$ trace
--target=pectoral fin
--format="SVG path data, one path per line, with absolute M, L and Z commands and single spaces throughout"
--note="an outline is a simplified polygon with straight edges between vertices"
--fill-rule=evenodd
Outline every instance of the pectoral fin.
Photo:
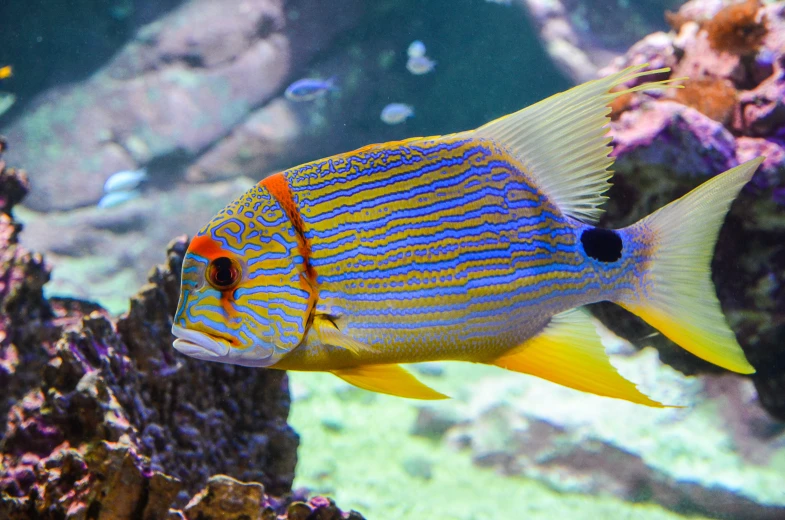
M 574 310 L 554 316 L 546 328 L 539 334 L 491 363 L 509 370 L 531 374 L 567 387 L 599 395 L 621 399 L 636 403 L 659 408 L 668 406 L 651 399 L 639 391 L 634 384 L 620 375 L 615 367 L 611 364 L 590 317 L 585 312 Z
M 331 371 L 336 376 L 353 385 L 370 391 L 414 399 L 433 400 L 450 398 L 438 392 L 419 381 L 409 372 L 396 364 L 387 364 L 383 365 L 368 365 Z
M 320 341 L 325 344 L 346 349 L 358 356 L 362 351 L 373 351 L 371 347 L 341 332 L 333 322 L 324 316 L 318 315 L 314 317 L 313 326 L 316 331 Z

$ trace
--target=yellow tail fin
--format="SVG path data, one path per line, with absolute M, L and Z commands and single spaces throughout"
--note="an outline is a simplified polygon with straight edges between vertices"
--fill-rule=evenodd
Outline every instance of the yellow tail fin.
M 759 157 L 718 175 L 679 199 L 658 210 L 634 225 L 649 234 L 651 243 L 655 245 L 651 259 L 651 264 L 644 278 L 646 289 L 644 294 L 627 297 L 618 303 L 643 319 L 677 344 L 701 358 L 732 371 L 742 373 L 752 373 L 756 370 L 750 365 L 722 313 L 711 278 L 710 264 L 719 231 L 732 202 L 765 158 Z

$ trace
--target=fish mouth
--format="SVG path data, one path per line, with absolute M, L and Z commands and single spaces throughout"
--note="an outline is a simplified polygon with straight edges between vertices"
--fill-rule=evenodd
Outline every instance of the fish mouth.
M 173 347 L 180 352 L 191 357 L 208 360 L 217 360 L 224 359 L 229 355 L 230 347 L 226 344 L 218 341 L 204 333 L 187 329 L 177 325 L 172 325 L 172 333 L 176 338 L 173 343 Z

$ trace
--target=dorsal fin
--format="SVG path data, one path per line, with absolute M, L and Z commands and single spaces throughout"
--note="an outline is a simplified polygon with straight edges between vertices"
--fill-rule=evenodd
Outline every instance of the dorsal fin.
M 517 112 L 495 120 L 473 131 L 475 136 L 489 138 L 502 145 L 522 163 L 539 187 L 561 210 L 564 214 L 587 223 L 596 223 L 603 210 L 599 208 L 607 198 L 602 195 L 610 186 L 608 180 L 613 174 L 608 169 L 612 164 L 610 140 L 607 136 L 610 110 L 608 104 L 620 95 L 640 90 L 675 87 L 672 82 L 686 78 L 677 78 L 647 83 L 614 92 L 610 90 L 637 77 L 667 72 L 670 68 L 642 71 L 648 64 L 632 66 L 604 78 L 587 82 L 562 93 L 557 94 Z

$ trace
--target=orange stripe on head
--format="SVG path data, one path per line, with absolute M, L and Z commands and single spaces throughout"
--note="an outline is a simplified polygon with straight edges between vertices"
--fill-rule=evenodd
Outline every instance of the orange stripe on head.
M 211 262 L 218 258 L 228 256 L 228 254 L 217 241 L 207 235 L 200 235 L 193 238 L 189 246 L 188 251 L 204 258 Z M 221 306 L 227 316 L 233 318 L 238 314 L 233 304 L 234 300 L 234 289 L 221 291 Z
M 311 249 L 310 244 L 305 236 L 305 225 L 300 212 L 293 198 L 288 182 L 282 173 L 277 173 L 266 178 L 259 182 L 260 186 L 264 187 L 276 200 L 283 209 L 296 231 L 298 240 L 298 252 L 303 259 L 300 286 L 310 294 L 307 310 L 309 322 L 312 318 L 312 311 L 318 299 L 317 273 L 311 264 Z
M 262 180 L 259 184 L 268 190 L 268 191 L 276 200 L 280 204 L 296 231 L 298 238 L 298 251 L 303 258 L 303 267 L 310 281 L 315 284 L 316 273 L 310 265 L 311 253 L 310 245 L 305 236 L 305 225 L 299 210 L 293 198 L 288 182 L 282 173 L 277 173 Z
M 188 250 L 193 253 L 203 257 L 210 261 L 223 256 L 227 256 L 227 253 L 223 249 L 220 244 L 208 235 L 201 235 L 193 238 L 189 246 Z

